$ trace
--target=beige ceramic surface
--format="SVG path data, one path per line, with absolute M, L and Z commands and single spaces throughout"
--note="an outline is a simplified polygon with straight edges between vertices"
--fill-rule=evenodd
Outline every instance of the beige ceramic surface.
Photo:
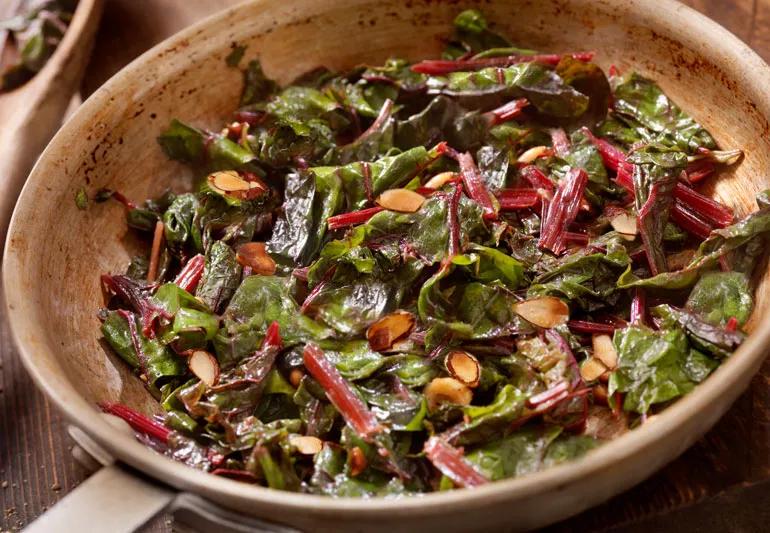
M 30 177 L 15 212 L 5 257 L 4 278 L 10 324 L 25 363 L 37 382 L 73 422 L 120 459 L 180 489 L 193 491 L 231 508 L 316 530 L 389 530 L 400 527 L 447 531 L 502 526 L 518 530 L 555 521 L 606 499 L 640 481 L 687 448 L 717 420 L 747 384 L 764 357 L 770 334 L 770 318 L 765 319 L 770 289 L 764 276 L 749 338 L 739 351 L 700 387 L 651 423 L 599 449 L 581 460 L 548 471 L 479 488 L 398 500 L 339 500 L 273 491 L 209 476 L 163 458 L 117 432 L 96 416 L 95 401 L 117 400 L 148 412 L 159 408 L 122 363 L 100 346 L 96 310 L 101 304 L 98 273 L 122 270 L 129 258 L 132 244 L 121 207 L 114 202 L 90 205 L 87 211 L 76 210 L 73 197 L 81 186 L 91 194 L 101 187 L 116 188 L 135 200 L 155 195 L 172 183 L 183 188 L 185 169 L 167 161 L 153 140 L 173 116 L 202 126 L 217 126 L 234 109 L 241 84 L 240 74 L 224 66 L 232 42 L 248 44 L 247 58 L 260 56 L 267 73 L 283 82 L 319 65 L 342 69 L 364 61 L 379 62 L 393 54 L 414 59 L 437 55 L 455 13 L 478 2 L 395 2 L 391 0 L 265 0 L 240 5 L 182 33 L 142 56 L 91 97 L 53 140 Z M 768 133 L 770 70 L 753 52 L 720 27 L 687 8 L 669 0 L 656 0 L 654 9 L 644 0 L 542 0 L 480 2 L 491 21 L 520 45 L 554 52 L 588 49 L 599 50 L 598 61 L 606 67 L 613 63 L 623 70 L 634 68 L 659 80 L 666 91 L 712 131 L 723 147 L 744 147 L 747 156 L 733 175 L 723 176 L 713 192 L 741 214 L 752 208 L 754 193 L 770 185 L 770 137 Z

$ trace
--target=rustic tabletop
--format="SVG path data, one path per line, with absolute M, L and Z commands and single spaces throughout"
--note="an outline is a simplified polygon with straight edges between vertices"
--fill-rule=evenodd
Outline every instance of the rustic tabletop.
M 709 434 L 684 454 L 649 480 L 600 506 L 548 529 L 555 531 L 768 531 L 770 521 L 770 363 L 768 359 L 747 391 Z M 61 417 L 35 387 L 23 368 L 12 345 L 7 325 L 0 313 L 0 532 L 21 529 L 80 483 L 88 474 L 71 456 L 72 443 Z M 105 10 L 94 53 L 83 84 L 83 94 L 88 95 L 121 67 L 152 45 L 185 26 L 235 1 L 228 0 L 105 0 Z M 720 23 L 750 45 L 766 60 L 770 61 L 770 0 L 685 0 L 688 4 Z M 170 531 L 173 523 L 166 517 L 160 517 L 145 529 L 152 532 Z

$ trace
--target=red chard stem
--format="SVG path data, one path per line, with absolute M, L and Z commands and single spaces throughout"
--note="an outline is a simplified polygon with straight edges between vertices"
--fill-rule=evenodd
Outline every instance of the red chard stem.
M 192 258 L 187 262 L 174 281 L 174 283 L 183 289 L 192 294 L 194 293 L 201 278 L 205 265 L 205 258 L 201 253 Z
M 464 457 L 462 452 L 439 437 L 434 436 L 427 440 L 423 448 L 427 457 L 436 468 L 443 474 L 449 478 L 457 485 L 461 487 L 474 487 L 489 483 L 488 479 L 474 468 Z
M 317 346 L 313 344 L 306 344 L 303 355 L 304 364 L 311 376 L 316 379 L 325 391 L 328 398 L 349 425 L 364 439 L 369 440 L 375 435 L 385 430 L 375 416 L 355 392 L 347 381 L 342 377 L 337 369 L 326 357 L 323 351 Z
M 167 443 L 172 431 L 162 424 L 122 404 L 105 402 L 99 404 L 103 412 L 119 417 L 125 421 L 136 431 L 149 436 L 163 443 Z
M 340 214 L 328 218 L 327 222 L 329 230 L 334 230 L 361 224 L 365 223 L 376 214 L 384 210 L 378 206 L 357 211 Z

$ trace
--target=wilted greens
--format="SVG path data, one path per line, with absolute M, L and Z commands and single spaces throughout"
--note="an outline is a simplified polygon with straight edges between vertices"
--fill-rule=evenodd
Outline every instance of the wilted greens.
M 21 13 L 14 17 L 0 22 L 0 35 L 4 41 L 0 41 L 0 48 L 2 59 L 0 63 L 0 92 L 13 89 L 25 83 L 41 70 L 58 46 L 66 31 L 77 5 L 77 0 L 29 0 L 22 3 Z
M 103 337 L 159 400 L 166 414 L 154 421 L 115 403 L 103 408 L 126 419 L 166 454 L 204 471 L 274 488 L 335 496 L 389 496 L 467 487 L 534 472 L 578 457 L 637 426 L 695 387 L 740 346 L 753 305 L 752 276 L 770 230 L 770 208 L 763 193 L 758 210 L 738 220 L 727 206 L 698 192 L 700 182 L 741 157 L 739 150 L 721 151 L 710 134 L 648 79 L 634 73 L 605 75 L 588 51 L 556 56 L 518 48 L 491 30 L 479 11 L 460 12 L 444 58 L 410 64 L 398 58 L 342 73 L 315 70 L 284 89 L 268 78 L 249 50 L 235 45 L 226 62 L 243 73 L 244 88 L 239 107 L 222 130 L 211 131 L 175 119 L 157 140 L 168 157 L 188 164 L 197 176 L 192 192 L 171 193 L 138 205 L 116 191 L 99 191 L 97 202 L 112 197 L 127 207 L 129 225 L 146 239 L 148 253 L 134 258 L 126 274 L 101 276 L 109 301 L 101 313 Z

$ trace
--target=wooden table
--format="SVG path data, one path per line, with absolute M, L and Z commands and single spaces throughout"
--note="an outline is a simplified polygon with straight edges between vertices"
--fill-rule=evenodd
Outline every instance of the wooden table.
M 551 531 L 768 531 L 770 522 L 770 364 L 768 360 L 747 391 L 711 432 L 678 459 L 647 481 L 602 505 L 552 527 Z M 20 529 L 51 506 L 86 477 L 88 473 L 76 463 L 70 452 L 72 445 L 60 416 L 37 390 L 22 367 L 11 343 L 6 323 L 0 315 L 0 531 Z M 207 14 L 236 1 L 228 0 L 106 0 L 106 8 L 94 55 L 83 85 L 83 94 L 89 94 L 122 66 L 156 42 Z M 770 62 L 770 0 L 685 0 L 688 4 L 716 20 L 754 48 Z M 152 532 L 169 531 L 172 525 L 167 517 L 160 517 L 145 529 Z M 146 17 L 153 9 L 163 15 Z

